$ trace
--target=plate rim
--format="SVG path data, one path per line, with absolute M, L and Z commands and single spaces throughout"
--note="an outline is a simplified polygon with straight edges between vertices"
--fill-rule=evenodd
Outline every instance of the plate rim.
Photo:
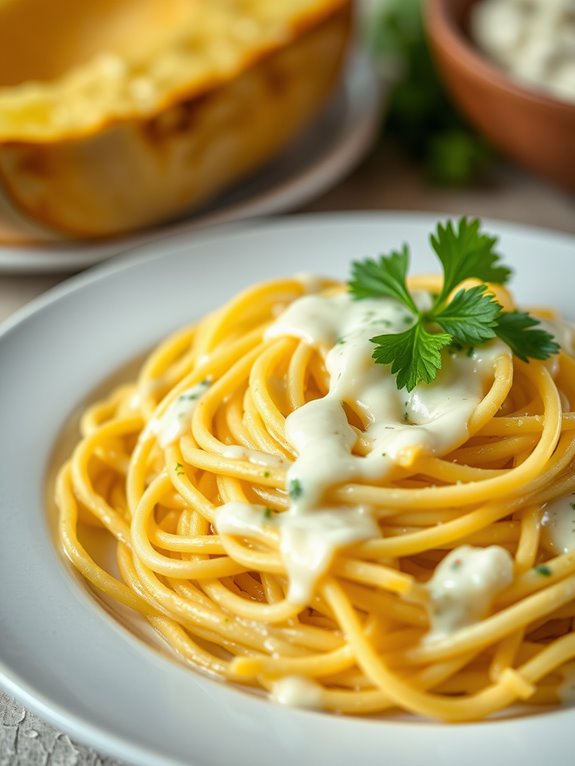
M 353 210 L 305 212 L 265 215 L 243 220 L 225 222 L 196 232 L 188 243 L 193 247 L 255 230 L 262 231 L 284 225 L 290 228 L 301 228 L 314 225 L 325 220 L 342 219 L 374 222 L 379 218 L 382 223 L 400 219 L 418 224 L 434 225 L 438 220 L 458 219 L 459 214 L 437 210 L 388 209 L 384 210 Z M 0 322 L 0 340 L 13 326 L 25 320 L 27 316 L 83 285 L 107 276 L 108 271 L 122 270 L 144 261 L 165 257 L 166 253 L 155 252 L 157 248 L 174 250 L 189 237 L 189 231 L 176 231 L 151 241 L 147 241 L 123 251 L 111 259 L 106 259 L 65 277 L 63 281 L 50 287 L 43 293 L 33 298 Z M 575 234 L 545 226 L 525 224 L 494 216 L 478 216 L 485 227 L 498 229 L 498 235 L 522 233 L 553 239 L 566 245 L 575 245 Z

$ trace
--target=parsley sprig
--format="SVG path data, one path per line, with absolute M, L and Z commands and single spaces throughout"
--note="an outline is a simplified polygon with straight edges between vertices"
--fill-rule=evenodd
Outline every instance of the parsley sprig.
M 531 358 L 543 360 L 559 351 L 559 346 L 548 332 L 538 327 L 539 321 L 525 312 L 506 312 L 488 288 L 488 283 L 506 284 L 512 271 L 500 263 L 501 257 L 496 251 L 497 238 L 482 232 L 480 220 L 461 218 L 455 227 L 452 222 L 438 225 L 435 233 L 431 235 L 431 245 L 443 267 L 443 282 L 441 290 L 427 310 L 419 309 L 406 283 L 409 263 L 409 249 L 405 244 L 401 250 L 379 258 L 354 262 L 349 289 L 354 299 L 388 297 L 399 301 L 413 316 L 413 324 L 404 332 L 379 335 L 370 339 L 376 346 L 372 356 L 376 362 L 391 365 L 391 373 L 397 376 L 397 386 L 411 391 L 420 383 L 432 383 L 442 365 L 442 351 L 449 347 L 475 347 L 497 336 L 504 341 L 518 358 L 527 361 Z M 453 293 L 462 282 L 469 279 L 480 280 L 481 284 L 460 289 Z

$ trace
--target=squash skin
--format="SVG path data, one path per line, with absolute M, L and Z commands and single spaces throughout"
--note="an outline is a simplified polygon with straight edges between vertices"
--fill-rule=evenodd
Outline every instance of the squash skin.
M 10 140 L 0 144 L 0 241 L 16 243 L 35 242 L 67 238 L 91 238 L 119 235 L 162 222 L 206 203 L 219 192 L 256 170 L 294 138 L 317 112 L 331 91 L 343 64 L 351 30 L 353 2 L 334 2 L 332 12 L 300 31 L 296 38 L 281 48 L 258 55 L 233 79 L 190 95 L 185 94 L 153 116 L 135 118 L 106 125 L 92 134 L 42 143 Z

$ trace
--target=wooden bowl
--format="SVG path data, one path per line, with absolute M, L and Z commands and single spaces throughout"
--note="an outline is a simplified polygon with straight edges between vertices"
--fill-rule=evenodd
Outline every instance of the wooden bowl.
M 487 59 L 476 47 L 466 33 L 468 19 L 472 6 L 480 0 L 425 0 L 425 23 L 433 54 L 444 82 L 456 103 L 473 124 L 499 149 L 520 164 L 561 185 L 575 191 L 575 104 L 564 102 L 521 84 Z

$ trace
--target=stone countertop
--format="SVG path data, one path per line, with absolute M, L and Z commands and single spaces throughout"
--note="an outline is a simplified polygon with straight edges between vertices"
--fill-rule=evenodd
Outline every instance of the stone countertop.
M 357 210 L 413 210 L 488 217 L 554 229 L 575 234 L 575 198 L 503 162 L 495 165 L 490 174 L 481 185 L 466 189 L 444 189 L 430 186 L 423 177 L 419 168 L 405 159 L 389 143 L 375 149 L 354 173 L 332 190 L 304 208 L 301 212 Z M 53 729 L 0 691 L 0 766 L 119 766 L 119 762 L 99 754 L 89 748 L 74 742 L 66 735 Z M 0 321 L 37 296 L 64 279 L 65 275 L 0 275 Z

